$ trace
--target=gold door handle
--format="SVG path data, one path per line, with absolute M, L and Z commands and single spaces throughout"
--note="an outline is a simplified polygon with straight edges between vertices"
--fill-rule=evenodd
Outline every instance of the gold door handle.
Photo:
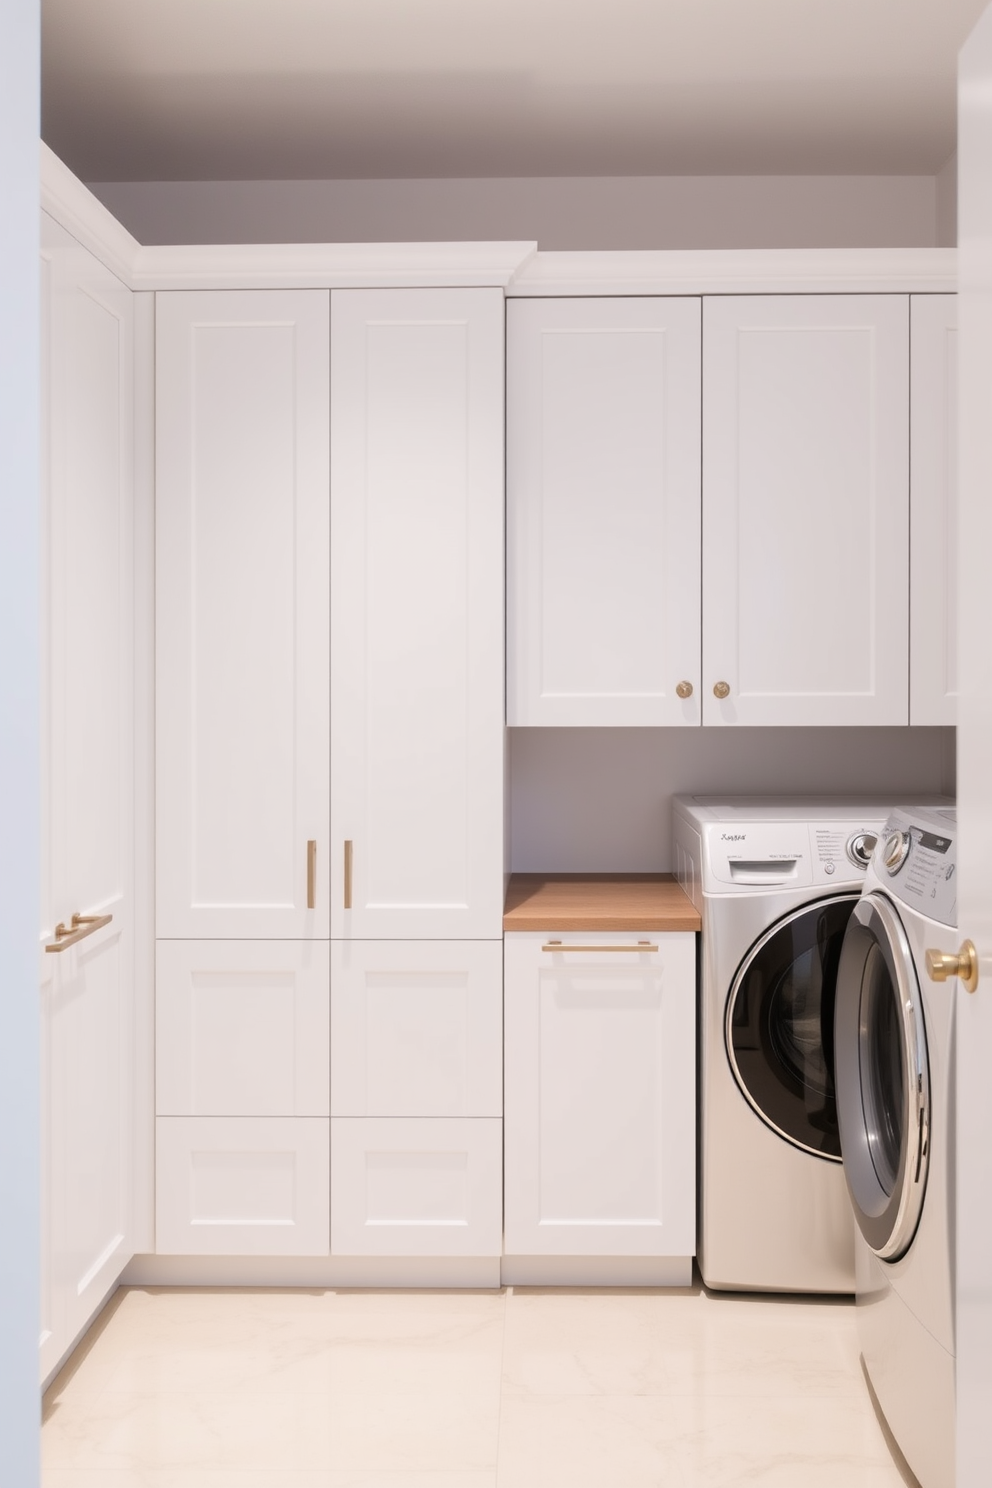
M 685 700 L 691 697 L 693 693 L 693 686 L 691 682 L 687 681 L 680 681 L 675 688 L 676 694 L 680 699 Z
M 564 944 L 559 941 L 550 941 L 542 946 L 542 952 L 619 953 L 629 953 L 658 952 L 658 945 L 643 941 L 633 944 L 629 943 L 615 944 Z
M 967 992 L 972 993 L 976 991 L 979 978 L 978 953 L 972 941 L 965 940 L 957 954 L 940 952 L 934 949 L 927 949 L 925 953 L 927 973 L 930 979 L 936 982 L 943 982 L 955 977 L 959 978 Z
M 722 700 L 728 697 L 731 689 L 728 683 L 724 681 L 718 681 L 713 688 L 713 693 L 715 697 Z
M 55 940 L 45 946 L 46 953 L 59 953 L 82 940 L 112 921 L 113 914 L 84 916 L 78 913 L 73 913 L 69 927 L 62 922 L 55 926 Z
M 344 846 L 344 909 L 351 909 L 352 905 L 353 870 L 353 842 L 345 839 Z
M 316 881 L 316 867 L 317 841 L 312 839 L 307 842 L 307 909 L 315 909 Z

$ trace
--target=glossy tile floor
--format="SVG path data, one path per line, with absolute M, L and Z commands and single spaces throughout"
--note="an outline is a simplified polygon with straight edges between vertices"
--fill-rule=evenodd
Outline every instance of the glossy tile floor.
M 43 1488 L 567 1488 L 711 1488 L 754 1483 L 772 1488 L 901 1488 L 913 1482 L 876 1417 L 860 1366 L 853 1303 L 708 1294 L 697 1286 L 693 1291 L 553 1291 L 516 1288 L 496 1293 L 121 1290 L 45 1397 Z

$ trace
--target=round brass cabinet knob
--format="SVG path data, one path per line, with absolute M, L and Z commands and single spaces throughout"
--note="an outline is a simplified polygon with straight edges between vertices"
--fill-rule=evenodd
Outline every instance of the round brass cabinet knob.
M 729 684 L 724 681 L 718 681 L 713 688 L 714 696 L 719 699 L 726 699 L 729 695 L 731 690 Z
M 942 982 L 956 976 L 960 979 L 967 992 L 973 992 L 977 989 L 979 972 L 977 951 L 972 941 L 966 939 L 957 954 L 950 954 L 927 948 L 925 955 L 927 973 L 932 981 Z
M 691 682 L 685 681 L 680 681 L 677 685 L 675 690 L 678 697 L 684 700 L 690 698 L 693 693 L 693 686 Z

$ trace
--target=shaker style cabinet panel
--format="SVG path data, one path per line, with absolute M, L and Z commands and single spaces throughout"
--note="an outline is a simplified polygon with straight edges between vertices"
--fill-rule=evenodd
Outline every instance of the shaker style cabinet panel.
M 503 888 L 503 295 L 496 289 L 333 291 L 331 365 L 331 605 L 332 751 L 331 933 L 334 938 L 500 938 Z
M 695 1252 L 695 937 L 693 933 L 509 933 L 505 945 L 505 1250 L 508 1256 L 636 1256 L 689 1257 Z M 640 939 L 649 942 L 642 951 L 628 949 Z
M 331 950 L 331 1115 L 354 1117 L 499 1117 L 502 1112 L 502 1013 L 503 966 L 502 941 L 332 941 Z
M 158 1116 L 327 1116 L 329 1112 L 329 942 L 286 941 L 216 942 L 159 941 L 156 958 L 156 1108 Z
M 957 299 L 952 294 L 914 295 L 911 299 L 911 346 L 910 719 L 912 724 L 939 725 L 956 723 L 957 668 Z
M 700 717 L 700 302 L 699 298 L 510 299 L 507 306 L 507 722 L 512 725 L 697 725 Z
M 48 1374 L 111 1289 L 133 1252 L 131 1113 L 134 1056 L 133 633 L 132 525 L 133 461 L 133 304 L 131 292 L 50 218 L 42 216 L 42 578 L 44 599 L 41 668 L 42 738 L 42 849 L 40 989 L 42 1051 L 42 1291 L 41 1376 Z
M 157 299 L 156 543 L 157 547 L 157 937 L 162 938 L 316 938 L 328 936 L 329 793 L 328 784 L 329 694 L 328 293 L 297 291 L 163 293 Z
M 905 724 L 908 720 L 908 456 L 909 306 L 905 295 L 795 295 L 707 298 L 703 305 L 703 722 L 709 724 Z

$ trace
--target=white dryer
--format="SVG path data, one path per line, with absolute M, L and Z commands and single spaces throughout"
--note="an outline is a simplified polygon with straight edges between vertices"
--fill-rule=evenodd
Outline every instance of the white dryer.
M 854 1226 L 842 1172 L 833 1080 L 834 989 L 845 928 L 860 896 L 866 865 L 895 800 L 681 796 L 674 799 L 675 874 L 702 915 L 699 1028 L 699 1203 L 697 1259 L 704 1282 L 717 1289 L 854 1293 Z
M 865 1366 L 881 1408 L 902 1451 L 923 1488 L 954 1488 L 955 1356 L 953 1303 L 954 983 L 934 984 L 926 975 L 925 950 L 949 950 L 948 929 L 956 925 L 955 812 L 911 807 L 892 813 L 879 842 L 845 938 L 838 975 L 835 1040 L 838 1112 L 845 1173 L 856 1222 L 856 1284 L 859 1332 Z

